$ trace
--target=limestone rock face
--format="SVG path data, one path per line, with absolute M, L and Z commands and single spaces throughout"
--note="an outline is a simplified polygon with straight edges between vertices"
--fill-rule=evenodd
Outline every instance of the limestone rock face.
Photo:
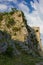
M 5 15 L 4 14 L 3 19 L 0 24 L 0 30 L 3 30 L 4 32 L 4 30 L 8 32 L 10 35 L 11 33 L 11 38 L 15 40 L 24 41 L 26 38 L 28 34 L 28 32 L 26 28 L 26 24 L 24 22 L 26 21 L 23 20 L 23 16 L 21 11 L 19 11 L 15 12 L 13 15 L 7 14 L 9 15 Z
M 19 46 L 21 50 L 24 51 L 26 52 L 24 53 L 31 54 L 34 56 L 38 56 L 35 54 L 41 55 L 37 52 L 41 49 L 38 49 L 38 45 L 39 41 L 36 36 L 35 32 L 36 32 L 34 29 L 27 25 L 27 21 L 26 20 L 23 12 L 21 11 L 16 10 L 18 11 L 14 12 L 6 13 L 2 15 L 3 19 L 0 19 L 0 50 L 1 52 L 0 53 L 6 51 L 6 50 L 8 47 L 8 45 L 12 46 L 14 50 L 13 51 L 14 54 L 17 55 L 15 54 L 19 54 L 22 52 L 20 51 L 19 53 L 19 48 L 18 48 Z M 1 16 L 1 15 L 0 14 L 0 16 Z M 2 43 L 2 44 L 1 45 L 1 43 Z M 40 47 L 40 46 L 39 45 L 39 47 Z

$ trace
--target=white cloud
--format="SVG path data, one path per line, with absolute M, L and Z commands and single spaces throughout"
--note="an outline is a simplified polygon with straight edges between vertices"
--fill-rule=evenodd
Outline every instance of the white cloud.
M 7 0 L 10 1 L 17 2 L 17 0 Z
M 29 12 L 29 8 L 25 5 L 26 4 L 25 1 L 22 2 L 18 4 L 19 9 L 22 10 L 23 12 Z M 25 4 L 24 3 L 25 3 Z
M 6 10 L 7 9 L 7 5 L 1 4 L 0 5 L 0 10 Z
M 37 9 L 35 3 L 31 2 L 30 2 L 32 7 L 36 8 L 34 9 L 36 10 Z
M 7 0 L 10 1 L 14 1 L 12 0 Z
M 10 2 L 12 2 L 16 4 L 18 4 L 18 1 L 16 0 L 0 0 L 0 11 L 3 11 L 1 12 L 6 11 L 10 11 L 12 7 L 13 8 L 14 7 L 13 4 L 11 6 Z
M 38 8 L 40 13 L 42 13 L 43 15 L 43 0 L 40 0 L 40 2 L 38 6 L 40 8 Z

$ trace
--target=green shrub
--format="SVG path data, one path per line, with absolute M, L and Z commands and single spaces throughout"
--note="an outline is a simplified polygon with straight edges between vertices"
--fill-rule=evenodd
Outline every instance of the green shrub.
M 13 18 L 8 17 L 6 20 L 6 25 L 9 29 L 9 27 L 15 25 L 15 22 Z
M 0 12 L 0 21 L 4 20 L 3 19 L 3 16 Z
M 9 18 L 8 24 L 13 25 L 15 24 L 15 22 L 13 18 L 11 18 L 10 20 Z
M 18 17 L 21 17 L 21 14 L 19 14 Z
M 18 31 L 22 28 L 15 27 L 11 30 L 16 31 Z
M 13 15 L 15 13 L 12 11 L 8 14 Z
M 14 35 L 17 35 L 15 31 Z
M 9 28 L 10 28 L 10 25 L 8 24 L 5 25 Z
M 38 47 L 38 45 L 39 41 L 37 39 L 35 34 L 33 32 L 33 35 L 32 33 L 30 37 L 35 49 L 39 48 Z
M 8 46 L 7 51 L 6 49 L 5 55 L 9 56 L 10 58 L 13 54 L 13 47 L 12 46 Z
M 19 11 L 15 8 L 12 8 L 12 12 L 14 12 Z

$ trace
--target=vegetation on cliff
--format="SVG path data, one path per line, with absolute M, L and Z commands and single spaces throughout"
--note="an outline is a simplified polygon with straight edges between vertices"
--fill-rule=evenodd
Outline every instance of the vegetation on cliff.
M 13 7 L 11 12 L 8 12 L 0 13 L 0 65 L 22 65 L 20 64 L 24 65 L 28 65 L 28 64 L 32 65 L 33 64 L 34 65 L 36 64 L 34 63 L 41 61 L 39 60 L 43 60 L 38 57 L 40 57 L 40 55 L 38 51 L 39 51 L 38 47 L 38 43 L 39 43 L 36 37 L 34 29 L 33 29 L 29 26 L 27 24 L 27 20 L 26 20 L 23 12 L 15 9 L 15 7 L 13 10 Z M 36 58 L 37 56 L 38 58 Z M 30 63 L 32 62 L 32 64 Z

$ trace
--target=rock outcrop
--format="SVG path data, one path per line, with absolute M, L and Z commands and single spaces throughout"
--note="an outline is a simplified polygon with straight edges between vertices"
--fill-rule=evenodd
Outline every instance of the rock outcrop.
M 38 49 L 38 44 L 39 42 L 37 38 L 35 33 L 36 31 L 34 29 L 27 25 L 27 21 L 26 20 L 23 12 L 21 11 L 16 10 L 14 13 L 14 11 L 7 13 L 0 13 L 0 53 L 1 53 L 5 52 L 8 48 L 8 46 L 9 46 L 13 47 L 14 51 L 13 49 L 13 54 L 16 55 L 16 54 L 20 54 L 21 52 L 29 54 L 33 56 L 37 56 L 41 54 L 38 52 L 40 50 L 41 52 L 40 45 Z

